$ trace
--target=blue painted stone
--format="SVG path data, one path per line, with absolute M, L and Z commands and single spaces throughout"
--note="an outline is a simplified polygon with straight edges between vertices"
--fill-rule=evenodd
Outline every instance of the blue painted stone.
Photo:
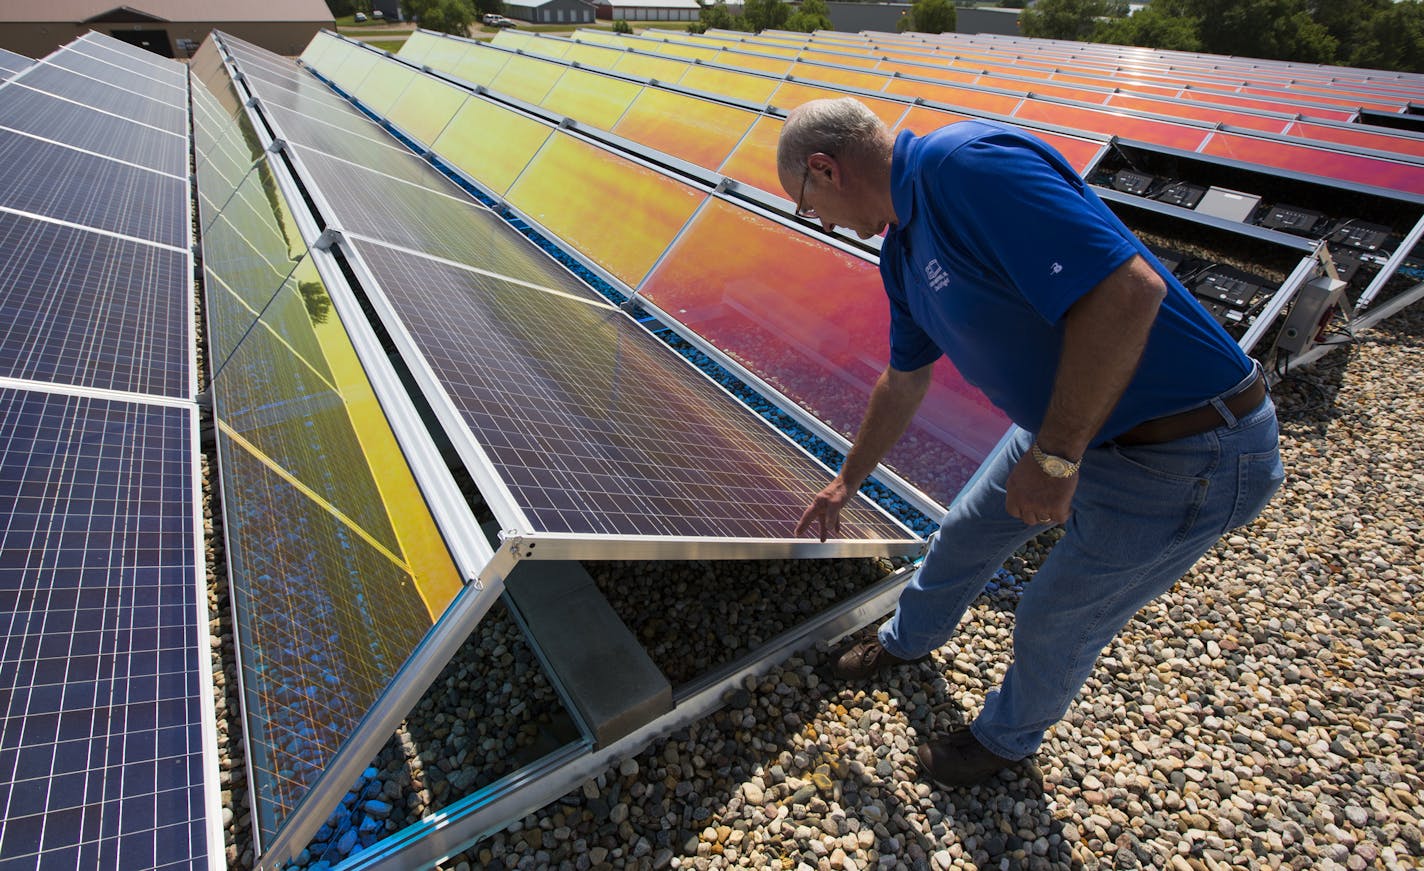
M 348 829 L 336 843 L 336 849 L 343 857 L 349 854 L 355 848 L 358 838 L 357 832 L 353 829 Z
M 372 799 L 364 803 L 362 807 L 367 816 L 383 819 L 389 816 L 393 809 L 392 805 L 384 801 L 377 799 Z

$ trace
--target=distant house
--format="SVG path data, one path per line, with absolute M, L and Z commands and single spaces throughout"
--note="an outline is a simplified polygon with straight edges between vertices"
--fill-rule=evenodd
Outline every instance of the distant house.
M 662 21 L 695 21 L 699 19 L 701 6 L 698 0 L 597 0 L 597 17 L 606 20 L 621 20 L 655 22 Z
M 592 3 L 585 0 L 508 0 L 504 4 L 507 17 L 540 24 L 554 23 L 585 24 L 593 22 L 595 15 Z
M 114 6 L 115 0 L 0 0 L 0 47 L 39 58 L 92 29 L 168 57 L 187 57 L 215 28 L 283 55 L 299 55 L 319 30 L 334 27 L 334 20 L 324 0 L 129 0 L 132 5 Z

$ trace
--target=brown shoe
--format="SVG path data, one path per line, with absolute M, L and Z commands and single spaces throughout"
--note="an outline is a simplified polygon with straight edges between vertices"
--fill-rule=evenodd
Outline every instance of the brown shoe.
M 928 660 L 928 655 L 911 660 L 904 659 L 888 652 L 875 637 L 853 645 L 839 656 L 831 669 L 833 677 L 843 680 L 856 680 L 869 677 L 888 667 Z
M 918 747 L 917 753 L 921 766 L 935 783 L 942 788 L 953 788 L 969 786 L 983 782 L 1004 769 L 1014 765 L 1017 760 L 997 756 L 976 739 L 967 727 L 951 731 L 944 739 L 929 742 Z

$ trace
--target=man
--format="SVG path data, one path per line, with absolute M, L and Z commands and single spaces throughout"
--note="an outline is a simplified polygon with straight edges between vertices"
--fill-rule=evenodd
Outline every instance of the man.
M 880 267 L 891 310 L 890 363 L 873 390 L 864 420 L 838 477 L 816 497 L 796 529 L 835 533 L 843 506 L 906 427 L 927 392 L 933 363 L 942 353 L 1017 424 L 1005 449 L 989 459 L 981 477 L 953 503 L 920 568 L 875 639 L 852 646 L 834 664 L 840 679 L 865 678 L 893 665 L 921 660 L 946 641 L 985 582 L 1023 542 L 1057 524 L 1065 533 L 1026 589 L 1017 608 L 1013 663 L 970 726 L 917 748 L 923 768 L 942 786 L 971 785 L 1034 753 L 1086 680 L 1098 655 L 1138 609 L 1173 585 L 1223 533 L 1256 517 L 1282 481 L 1275 412 L 1257 367 L 1053 150 L 1036 138 L 1007 126 L 967 120 L 919 138 L 906 130 L 895 137 L 865 106 L 848 98 L 807 103 L 789 115 L 777 147 L 780 183 L 796 199 L 798 215 L 869 238 L 887 228 Z

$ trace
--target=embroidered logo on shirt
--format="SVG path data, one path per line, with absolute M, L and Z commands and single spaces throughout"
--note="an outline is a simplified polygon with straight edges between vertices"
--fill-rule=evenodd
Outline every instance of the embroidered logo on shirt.
M 1063 270 L 1063 266 L 1059 262 L 1054 262 L 1051 267 L 1050 274 L 1057 275 Z
M 951 282 L 948 274 L 938 262 L 937 259 L 933 259 L 928 262 L 925 268 L 926 277 L 930 285 L 931 289 L 937 292 L 941 290 Z

